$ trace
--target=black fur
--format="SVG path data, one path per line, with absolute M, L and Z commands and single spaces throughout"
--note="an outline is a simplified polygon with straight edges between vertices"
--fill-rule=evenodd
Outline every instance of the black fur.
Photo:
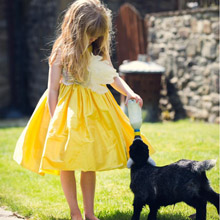
M 167 166 L 159 167 L 153 166 L 148 163 L 147 162 L 149 155 L 148 146 L 141 140 L 136 139 L 130 147 L 130 157 L 133 159 L 134 163 L 131 167 L 131 180 L 130 187 L 134 195 L 134 200 L 133 204 L 134 210 L 132 220 L 139 220 L 142 209 L 146 204 L 149 205 L 150 211 L 148 216 L 148 220 L 156 220 L 157 212 L 160 207 L 174 204 L 180 202 L 184 202 L 196 209 L 196 220 L 206 220 L 206 206 L 208 201 L 214 205 L 215 205 L 219 214 L 219 195 L 210 187 L 209 182 L 206 176 L 205 170 L 211 169 L 215 164 L 216 160 L 208 160 L 200 162 L 189 160 L 180 160 Z

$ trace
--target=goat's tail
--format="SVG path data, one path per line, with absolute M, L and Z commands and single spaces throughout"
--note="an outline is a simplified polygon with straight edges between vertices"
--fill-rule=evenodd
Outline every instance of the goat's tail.
M 205 171 L 208 170 L 212 169 L 216 164 L 216 161 L 218 160 L 214 159 L 210 159 L 212 160 L 207 160 L 199 162 L 196 162 L 193 167 L 193 170 L 200 173 Z

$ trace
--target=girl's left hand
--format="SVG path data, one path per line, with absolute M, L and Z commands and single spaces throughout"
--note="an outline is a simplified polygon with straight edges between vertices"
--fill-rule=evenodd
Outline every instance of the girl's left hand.
M 143 104 L 143 100 L 142 99 L 138 94 L 134 93 L 128 93 L 126 97 L 125 104 L 127 106 L 129 98 L 130 99 L 135 99 L 137 104 L 138 102 L 139 104 L 142 109 Z

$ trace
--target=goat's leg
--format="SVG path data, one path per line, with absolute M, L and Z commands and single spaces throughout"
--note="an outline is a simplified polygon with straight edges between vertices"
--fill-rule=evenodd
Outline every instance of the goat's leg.
M 158 207 L 151 205 L 149 205 L 150 211 L 150 212 L 148 216 L 148 220 L 156 220 L 157 219 L 157 215 Z
M 144 205 L 144 204 L 140 198 L 135 197 L 134 200 L 133 204 L 134 212 L 132 218 L 132 220 L 138 220 L 140 219 L 140 215 L 143 207 Z
M 215 206 L 218 212 L 219 215 L 219 201 L 220 197 L 219 199 L 219 194 L 214 191 L 210 186 L 208 189 L 204 189 L 202 192 L 202 194 L 204 198 L 205 199 L 211 203 Z
M 202 201 L 198 201 L 197 205 L 196 206 L 196 220 L 206 220 L 206 211 L 207 201 L 203 200 Z

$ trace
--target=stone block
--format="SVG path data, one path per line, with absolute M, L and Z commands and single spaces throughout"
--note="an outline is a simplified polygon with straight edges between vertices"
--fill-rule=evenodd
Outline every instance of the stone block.
M 209 95 L 211 102 L 212 100 L 213 105 L 219 105 L 220 101 L 220 95 L 217 93 L 211 93 L 210 96 Z
M 211 27 L 212 31 L 212 32 L 214 35 L 216 40 L 219 40 L 219 33 L 220 25 L 219 21 L 217 22 L 212 23 Z
M 175 84 L 178 82 L 178 78 L 177 77 L 173 77 L 170 81 L 170 83 Z
M 197 46 L 195 42 L 191 40 L 188 42 L 188 44 L 186 50 L 186 54 L 188 57 L 192 57 L 196 55 L 197 51 Z
M 199 34 L 203 33 L 203 21 L 201 20 L 200 19 L 197 23 L 197 33 L 201 33 Z
M 212 101 L 212 97 L 208 95 L 204 95 L 206 96 L 202 96 L 202 100 L 205 102 L 209 102 Z
M 192 90 L 196 90 L 198 88 L 198 84 L 196 82 L 192 81 L 188 83 L 189 88 Z
M 181 67 L 178 71 L 177 76 L 181 78 L 182 77 L 184 77 L 184 71 L 185 73 L 184 69 L 181 69 Z
M 215 114 L 210 114 L 208 118 L 208 122 L 211 123 L 215 123 L 216 119 L 217 118 Z
M 219 115 L 220 111 L 220 107 L 218 106 L 214 106 L 211 108 L 211 112 L 217 115 Z
M 209 86 L 205 85 L 201 86 L 199 89 L 198 87 L 197 93 L 200 95 L 208 95 L 210 93 L 210 89 Z
M 188 98 L 185 96 L 180 96 L 180 99 L 184 106 L 187 105 L 188 105 Z
M 203 46 L 202 49 L 202 56 L 207 57 L 205 58 L 213 59 L 217 57 L 217 52 L 216 54 L 217 50 L 216 51 L 217 46 L 216 41 L 205 41 Z
M 218 117 L 215 119 L 215 123 L 220 124 L 220 117 Z
M 195 115 L 196 118 L 198 119 L 207 120 L 209 116 L 209 112 L 208 111 L 204 109 L 200 110 L 198 108 L 198 110 Z
M 190 15 L 185 15 L 183 16 L 184 26 L 189 27 L 190 27 L 191 20 L 192 16 Z
M 196 33 L 197 31 L 197 20 L 194 16 L 193 19 L 192 17 L 190 22 L 191 26 L 191 29 L 193 33 Z
M 212 102 L 203 102 L 202 105 L 203 108 L 209 111 L 210 110 L 212 106 Z
M 201 56 L 197 56 L 195 59 L 195 63 L 199 66 L 201 66 L 206 67 L 208 63 L 207 59 Z
M 179 36 L 184 39 L 185 39 L 189 38 L 191 31 L 191 29 L 187 27 L 181 27 L 178 32 Z
M 204 20 L 203 23 L 203 33 L 208 34 L 210 34 L 212 31 L 211 26 L 211 22 L 208 20 Z
M 184 108 L 188 117 L 194 117 L 196 114 L 198 110 L 198 108 L 191 106 L 187 105 L 185 106 L 184 107 Z

